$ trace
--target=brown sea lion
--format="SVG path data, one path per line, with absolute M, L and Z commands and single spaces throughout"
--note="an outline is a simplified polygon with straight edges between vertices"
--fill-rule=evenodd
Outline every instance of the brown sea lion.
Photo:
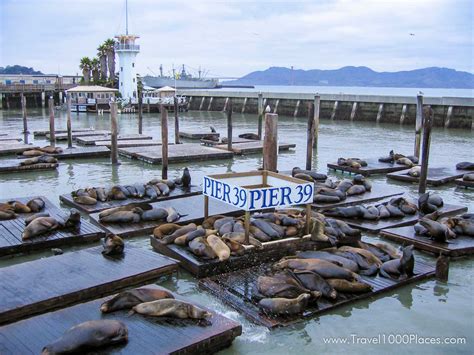
M 219 219 L 226 218 L 225 216 L 221 215 L 215 215 L 207 218 L 202 222 L 202 227 L 206 229 L 213 229 L 214 227 L 214 222 Z
M 464 235 L 472 237 L 474 237 L 474 220 L 470 219 L 466 219 L 457 217 L 452 217 L 447 219 L 446 224 L 448 228 L 455 232 L 458 235 Z
M 290 259 L 286 260 L 280 261 L 273 265 L 273 269 L 277 270 L 281 270 L 287 268 L 294 270 L 309 270 L 318 273 L 321 277 L 326 278 L 339 278 L 346 279 L 351 281 L 355 279 L 358 280 L 360 276 L 349 270 L 334 264 L 328 261 L 319 259 Z
M 31 157 L 40 156 L 44 154 L 44 152 L 38 149 L 30 149 L 25 151 L 20 155 Z
M 107 256 L 122 255 L 124 252 L 124 242 L 122 238 L 116 235 L 110 234 L 105 237 L 105 238 L 103 246 L 102 254 Z
M 54 218 L 50 217 L 38 217 L 26 226 L 22 234 L 22 240 L 27 240 L 32 238 L 46 233 L 51 232 L 57 229 L 61 226 L 59 222 Z
M 314 179 L 310 176 L 306 174 L 302 173 L 298 173 L 293 176 L 294 177 L 298 179 L 310 182 L 314 182 Z
M 186 188 L 190 186 L 191 186 L 191 176 L 188 168 L 186 166 L 183 171 L 183 174 L 181 178 L 182 186 Z
M 244 244 L 245 242 L 245 233 L 239 232 L 230 232 L 232 233 L 227 233 L 222 236 L 222 239 L 225 243 L 225 240 L 230 239 L 239 242 L 240 244 Z M 263 247 L 262 243 L 258 240 L 252 236 L 249 235 L 249 243 L 254 246 L 258 249 L 262 249 Z
M 297 280 L 306 288 L 313 292 L 316 291 L 321 293 L 321 295 L 329 299 L 333 299 L 333 300 L 337 298 L 337 293 L 335 289 L 331 285 L 327 283 L 325 279 L 315 272 L 306 270 L 294 270 L 290 271 L 291 275 Z
M 414 275 L 414 264 L 415 262 L 413 252 L 414 245 L 410 245 L 403 248 L 403 253 L 401 258 L 388 261 L 384 263 L 380 269 L 380 274 L 382 277 L 394 279 L 405 278 L 410 277 Z
M 352 185 L 346 192 L 347 196 L 359 195 L 365 193 L 366 191 L 366 189 L 364 185 Z
M 42 351 L 42 355 L 47 355 L 73 353 L 84 353 L 88 351 L 115 344 L 127 342 L 128 338 L 128 330 L 125 324 L 116 320 L 103 319 L 101 320 L 94 320 L 81 323 L 69 329 L 58 339 L 52 343 L 45 346 Z
M 151 204 L 145 203 L 133 203 L 127 205 L 113 208 L 107 209 L 99 213 L 99 218 L 103 218 L 120 211 L 131 211 L 135 208 L 138 207 L 143 211 L 147 211 L 152 209 L 153 208 Z
M 174 299 L 162 299 L 154 301 L 139 304 L 133 307 L 132 311 L 142 315 L 158 317 L 162 316 L 165 317 L 170 317 L 182 319 L 203 319 L 211 317 L 213 315 L 209 311 L 202 309 L 190 303 Z
M 35 198 L 29 201 L 28 201 L 26 205 L 30 208 L 31 212 L 36 213 L 41 211 L 45 206 L 45 202 L 40 198 Z
M 425 218 L 421 218 L 418 223 L 427 230 L 427 234 L 434 240 L 441 243 L 447 243 L 450 238 L 456 238 L 456 234 L 445 224 Z
M 197 256 L 199 256 L 210 259 L 213 259 L 217 257 L 215 253 L 211 247 L 209 245 L 205 237 L 198 237 L 194 239 L 188 244 L 189 249 Z
M 8 203 L 12 208 L 15 213 L 30 213 L 31 211 L 31 209 L 26 205 L 18 201 L 9 201 Z
M 197 229 L 186 233 L 186 234 L 182 235 L 178 237 L 174 240 L 174 244 L 184 246 L 188 244 L 189 242 L 198 237 L 200 237 L 207 236 L 207 232 L 212 230 L 207 230 L 202 228 L 202 226 L 197 226 Z M 214 233 L 212 233 L 208 234 L 209 235 Z
M 293 299 L 285 298 L 265 298 L 260 300 L 258 304 L 263 311 L 268 314 L 285 316 L 286 315 L 294 315 L 302 313 L 306 308 L 311 297 L 311 294 L 305 293 Z
M 140 207 L 135 207 L 131 210 L 127 211 L 118 211 L 108 215 L 104 217 L 100 217 L 99 220 L 102 223 L 137 223 L 140 221 L 143 211 Z
M 168 212 L 167 210 L 163 208 L 156 207 L 152 209 L 147 211 L 144 211 L 141 216 L 141 220 L 146 221 L 154 221 L 165 220 L 168 216 Z
M 206 239 L 207 242 L 217 256 L 219 260 L 220 261 L 224 261 L 228 259 L 229 259 L 231 251 L 224 241 L 220 240 L 222 239 L 215 235 L 210 234 Z
M 166 223 L 160 225 L 154 229 L 153 234 L 155 238 L 162 239 L 164 236 L 172 234 L 174 232 L 178 229 L 182 227 L 182 226 L 177 224 L 171 223 Z
M 421 173 L 421 166 L 414 166 L 408 170 L 407 175 L 414 177 L 419 177 Z
M 13 210 L 0 210 L 0 220 L 4 220 L 15 219 L 17 216 Z
M 170 244 L 174 243 L 175 239 L 197 229 L 197 228 L 196 224 L 192 223 L 189 224 L 184 226 L 181 226 L 172 233 L 173 234 L 166 235 L 162 238 L 160 239 L 166 244 Z
M 180 215 L 176 210 L 174 207 L 167 207 L 166 210 L 168 214 L 167 218 L 166 216 L 166 221 L 169 223 L 173 223 L 179 220 L 183 215 Z
M 160 182 L 156 184 L 156 185 L 159 189 L 162 195 L 165 196 L 169 195 L 170 191 L 170 190 L 169 186 L 166 183 Z
M 258 135 L 259 134 L 251 133 L 244 133 L 237 136 L 240 138 L 241 138 L 253 140 L 258 140 L 260 139 Z
M 127 197 L 123 190 L 118 186 L 113 186 L 108 193 L 108 196 L 107 196 L 109 200 L 126 200 L 127 198 Z
M 342 279 L 327 279 L 328 284 L 332 286 L 336 291 L 340 292 L 353 293 L 363 293 L 372 291 L 372 286 L 363 282 L 354 281 L 350 281 Z
M 297 258 L 306 259 L 320 259 L 332 262 L 339 266 L 343 267 L 353 272 L 357 273 L 359 270 L 357 263 L 350 259 L 348 259 L 330 252 L 322 250 L 323 251 L 307 251 L 297 252 L 296 255 Z
M 396 163 L 400 165 L 404 165 L 409 167 L 413 167 L 414 165 L 414 163 L 409 159 L 405 157 L 403 157 L 396 160 Z
M 288 274 L 284 273 L 279 275 L 269 276 L 259 276 L 257 280 L 257 289 L 263 296 L 268 297 L 272 297 L 295 298 L 304 293 L 308 293 L 312 295 L 316 300 L 321 296 L 321 292 L 317 290 L 312 291 L 304 287 L 299 281 Z
M 100 309 L 102 313 L 108 313 L 113 312 L 118 310 L 129 309 L 139 304 L 167 298 L 173 299 L 174 297 L 172 293 L 166 290 L 162 289 L 149 288 L 143 287 L 144 288 L 139 288 L 128 290 L 121 292 L 110 299 L 101 304 Z
M 231 255 L 237 255 L 239 256 L 244 254 L 246 250 L 244 246 L 240 243 L 234 240 L 230 239 L 223 239 L 223 240 L 229 248 L 231 252 Z
M 63 149 L 60 147 L 47 146 L 40 148 L 41 151 L 48 154 L 58 154 L 63 152 Z
M 32 221 L 37 218 L 42 217 L 49 217 L 50 215 L 49 213 L 45 212 L 41 212 L 28 216 L 30 217 L 25 218 L 25 225 L 28 225 Z
M 97 192 L 95 188 L 94 188 L 88 187 L 90 188 L 86 188 L 85 191 L 88 195 L 89 196 L 94 199 L 97 200 Z
M 97 204 L 97 200 L 96 199 L 89 196 L 85 196 L 83 195 L 81 196 L 77 196 L 73 197 L 74 202 L 85 205 L 93 205 Z

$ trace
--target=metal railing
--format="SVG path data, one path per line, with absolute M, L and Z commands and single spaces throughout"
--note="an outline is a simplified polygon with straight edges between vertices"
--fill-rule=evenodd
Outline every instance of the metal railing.
M 140 49 L 140 45 L 132 44 L 127 44 L 115 43 L 114 47 L 116 51 L 117 50 L 130 50 L 139 51 Z
M 77 86 L 79 84 L 60 84 L 56 83 L 46 84 L 19 84 L 16 83 L 12 84 L 0 84 L 0 92 L 5 93 L 11 93 L 32 92 L 53 91 L 57 91 L 66 90 L 73 87 Z

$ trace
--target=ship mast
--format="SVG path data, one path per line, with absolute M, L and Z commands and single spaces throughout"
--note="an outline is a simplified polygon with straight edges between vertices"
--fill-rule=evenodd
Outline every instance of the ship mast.
M 128 35 L 128 0 L 126 0 L 126 35 Z

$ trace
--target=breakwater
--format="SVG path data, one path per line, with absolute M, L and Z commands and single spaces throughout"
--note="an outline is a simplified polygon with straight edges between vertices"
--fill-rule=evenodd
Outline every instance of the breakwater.
M 405 125 L 415 125 L 417 96 L 403 96 L 359 95 L 346 94 L 320 94 L 321 101 L 320 108 L 320 118 L 324 119 L 356 121 L 370 121 L 384 123 L 399 123 Z M 249 92 L 201 90 L 183 90 L 178 93 L 188 97 L 188 109 L 203 111 L 223 111 L 231 98 L 234 112 L 251 113 L 258 113 L 258 92 Z M 473 129 L 474 113 L 474 98 L 448 97 L 423 97 L 423 105 L 431 105 L 434 112 L 434 125 L 439 127 Z M 262 92 L 263 102 L 263 108 L 270 106 L 271 112 L 289 116 L 306 116 L 308 112 L 308 104 L 314 100 L 315 94 Z

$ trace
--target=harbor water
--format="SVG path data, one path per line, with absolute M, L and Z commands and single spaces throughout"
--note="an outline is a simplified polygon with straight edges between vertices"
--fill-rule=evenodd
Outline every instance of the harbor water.
M 289 354 L 357 353 L 380 352 L 387 353 L 472 354 L 474 350 L 474 296 L 473 277 L 474 257 L 450 261 L 449 283 L 432 280 L 414 283 L 384 294 L 340 307 L 319 317 L 303 321 L 292 326 L 270 331 L 247 320 L 238 312 L 199 288 L 196 279 L 185 272 L 163 280 L 160 284 L 241 323 L 244 331 L 223 354 L 251 353 L 256 354 Z M 161 166 L 148 164 L 120 157 L 121 165 L 113 167 L 108 159 L 81 159 L 61 161 L 57 171 L 32 172 L 0 174 L 0 199 L 36 195 L 44 195 L 61 208 L 58 196 L 82 187 L 144 182 L 161 175 Z M 391 150 L 409 155 L 413 153 L 414 131 L 412 127 L 369 122 L 331 121 L 321 120 L 318 153 L 314 158 L 314 166 L 320 172 L 327 173 L 326 164 L 340 157 L 374 158 L 385 155 Z M 474 161 L 474 131 L 466 130 L 435 128 L 431 140 L 430 166 L 453 167 L 458 161 Z M 280 142 L 295 143 L 297 149 L 279 153 L 278 168 L 284 171 L 296 166 L 304 167 L 306 151 L 306 118 L 280 117 L 277 125 Z M 185 165 L 190 168 L 194 184 L 200 184 L 204 175 L 209 174 L 254 170 L 262 166 L 262 156 L 258 155 L 237 156 L 233 159 L 170 165 L 169 174 L 171 178 L 180 176 Z M 180 128 L 184 131 L 208 130 L 211 125 L 224 137 L 227 131 L 225 114 L 220 112 L 180 112 Z M 474 191 L 447 185 L 428 189 L 440 194 L 446 203 L 466 206 L 474 213 Z M 73 128 L 110 129 L 110 118 L 108 114 L 101 116 L 94 114 L 72 113 Z M 21 136 L 22 126 L 21 111 L 0 111 L 0 131 Z M 256 131 L 257 115 L 235 113 L 233 117 L 235 135 Z M 28 130 L 48 130 L 48 110 L 28 110 Z M 144 114 L 143 133 L 160 140 L 160 114 Z M 136 114 L 123 114 L 119 116 L 120 134 L 138 133 Z M 0 267 L 51 256 L 50 250 L 21 256 L 0 259 Z M 369 179 L 398 187 L 414 199 L 417 195 L 417 186 L 388 180 L 382 174 Z M 150 249 L 148 234 L 138 237 L 127 239 L 127 243 Z M 56 129 L 66 129 L 66 117 L 64 112 L 56 112 Z M 49 143 L 43 138 L 35 139 L 30 133 L 28 142 L 43 146 Z M 416 251 L 416 259 L 434 262 L 436 258 Z M 376 236 L 363 234 L 365 241 L 385 241 Z M 173 140 L 173 119 L 170 113 L 169 138 Z M 90 247 L 91 244 L 79 247 L 65 248 L 65 252 Z M 331 173 L 334 177 L 343 175 Z

